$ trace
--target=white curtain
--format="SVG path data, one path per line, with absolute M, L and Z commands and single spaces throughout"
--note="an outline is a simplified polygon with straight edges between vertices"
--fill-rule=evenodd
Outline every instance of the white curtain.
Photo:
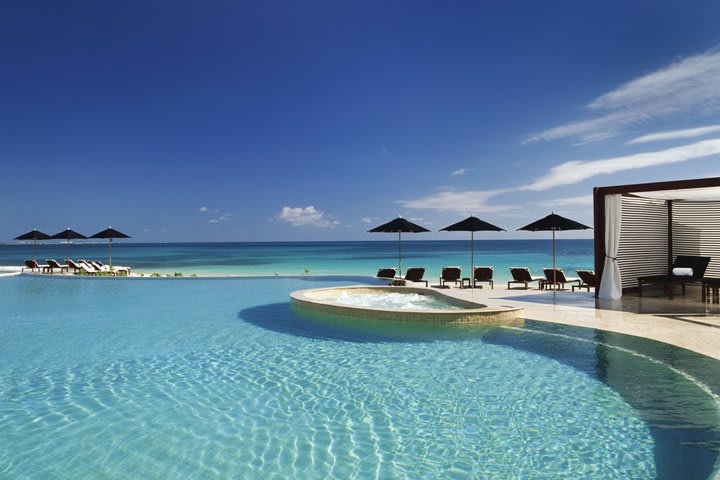
M 617 260 L 621 230 L 622 204 L 622 198 L 620 194 L 605 195 L 605 246 L 606 256 L 604 260 L 604 268 L 598 296 L 604 299 L 619 299 L 622 295 L 622 283 Z

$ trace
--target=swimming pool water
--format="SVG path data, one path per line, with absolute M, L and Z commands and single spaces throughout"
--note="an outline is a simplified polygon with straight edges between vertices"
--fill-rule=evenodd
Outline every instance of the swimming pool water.
M 291 312 L 288 295 L 293 290 L 360 283 L 359 279 L 305 278 L 152 280 L 148 279 L 53 279 L 14 277 L 0 279 L 0 478 L 619 478 L 709 478 L 717 457 L 720 419 L 714 392 L 720 384 L 717 362 L 687 351 L 644 340 L 597 331 L 528 322 L 524 327 L 482 328 L 413 325 L 341 319 L 331 323 L 298 317 Z

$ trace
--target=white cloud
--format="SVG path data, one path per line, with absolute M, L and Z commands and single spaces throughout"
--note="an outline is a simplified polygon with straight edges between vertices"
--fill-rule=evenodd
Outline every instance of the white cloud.
M 517 189 L 538 191 L 545 190 L 562 185 L 574 184 L 598 175 L 609 174 L 632 169 L 644 168 L 666 164 L 677 163 L 718 154 L 720 150 L 720 139 L 710 139 L 691 144 L 653 152 L 648 152 L 591 161 L 571 161 L 563 163 L 551 168 L 550 172 L 528 185 L 523 186 Z
M 492 205 L 487 202 L 492 198 L 505 193 L 521 191 L 543 191 L 560 186 L 575 184 L 595 176 L 610 174 L 633 169 L 645 168 L 667 164 L 678 163 L 720 154 L 720 139 L 710 139 L 669 149 L 588 161 L 568 161 L 551 168 L 549 172 L 528 184 L 500 189 L 471 191 L 443 191 L 413 200 L 398 200 L 405 208 L 460 212 L 466 214 L 483 213 L 512 214 L 518 207 L 507 205 Z M 570 197 L 565 199 L 548 200 L 544 206 L 563 205 L 584 201 L 591 203 L 590 197 Z
M 526 142 L 573 137 L 582 142 L 592 142 L 619 135 L 624 127 L 657 119 L 666 118 L 674 115 L 712 113 L 720 111 L 720 49 L 716 48 L 704 53 L 683 59 L 651 73 L 641 76 L 595 99 L 585 107 L 597 117 L 565 124 L 546 130 L 528 138 Z
M 362 223 L 368 224 L 372 223 L 380 218 L 376 217 L 363 217 L 361 220 Z
M 284 206 L 278 218 L 287 222 L 294 226 L 311 226 L 323 228 L 333 228 L 341 223 L 338 221 L 330 218 L 323 212 L 318 210 L 313 206 L 312 205 L 305 207 L 292 207 Z
M 232 219 L 233 213 L 228 212 L 221 215 L 215 218 L 210 219 L 209 218 L 208 223 L 218 223 Z
M 203 212 L 203 213 L 208 211 L 208 207 L 204 206 L 197 209 L 201 212 Z
M 472 170 L 465 168 L 460 168 L 455 170 L 454 169 L 451 173 L 451 176 L 459 176 L 464 175 L 470 171 Z
M 547 207 L 581 206 L 592 205 L 593 203 L 593 195 L 581 195 L 581 196 L 558 198 L 539 202 L 540 205 Z
M 678 139 L 692 138 L 720 131 L 720 125 L 712 125 L 708 126 L 688 129 L 660 132 L 641 136 L 627 142 L 625 144 L 638 144 L 658 141 Z
M 404 207 L 414 209 L 427 209 L 439 211 L 447 211 L 458 212 L 466 214 L 475 213 L 492 213 L 510 210 L 517 207 L 505 205 L 488 205 L 487 201 L 494 196 L 514 189 L 503 189 L 501 190 L 471 191 L 443 191 L 413 200 L 401 200 L 399 201 Z

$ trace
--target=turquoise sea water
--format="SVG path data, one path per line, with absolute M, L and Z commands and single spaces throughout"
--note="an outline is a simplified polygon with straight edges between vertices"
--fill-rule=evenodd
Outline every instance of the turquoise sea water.
M 113 260 L 115 264 L 129 266 L 138 272 L 175 273 L 206 275 L 300 275 L 308 271 L 310 275 L 376 275 L 378 268 L 397 266 L 397 241 L 336 242 L 238 243 L 200 243 L 136 244 L 120 241 L 113 244 Z M 533 240 L 484 240 L 475 242 L 475 265 L 489 265 L 495 267 L 495 278 L 500 281 L 509 279 L 509 266 L 527 266 L 541 276 L 543 268 L 552 267 L 552 242 L 546 239 Z M 470 270 L 470 241 L 429 241 L 415 240 L 411 238 L 403 241 L 403 270 L 410 266 L 426 266 L 426 278 L 436 281 L 443 266 L 459 265 L 467 275 Z M 593 240 L 561 240 L 557 242 L 558 266 L 574 277 L 576 269 L 593 269 Z M 33 244 L 0 245 L 0 266 L 21 265 L 23 260 L 33 256 Z M 72 258 L 100 259 L 106 262 L 108 251 L 107 244 L 72 244 Z M 53 258 L 61 260 L 67 257 L 67 246 L 63 244 L 50 244 L 39 242 L 38 247 L 38 259 Z
M 158 280 L 8 277 L 0 279 L 0 478 L 249 478 L 493 478 L 706 479 L 712 474 L 720 440 L 720 415 L 715 394 L 720 386 L 719 362 L 656 342 L 594 330 L 526 322 L 524 326 L 504 328 L 456 328 L 318 318 L 291 309 L 287 294 L 298 289 L 362 283 L 362 278 L 329 277 Z

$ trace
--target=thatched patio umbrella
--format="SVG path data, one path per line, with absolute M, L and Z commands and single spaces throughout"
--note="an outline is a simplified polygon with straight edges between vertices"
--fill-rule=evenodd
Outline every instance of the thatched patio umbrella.
M 471 268 L 470 272 L 471 278 L 471 285 L 473 289 L 475 284 L 474 277 L 474 232 L 479 231 L 506 231 L 501 228 L 479 219 L 473 215 L 471 216 L 461 221 L 447 227 L 441 229 L 441 231 L 469 231 L 471 234 Z
M 34 260 L 37 264 L 37 259 L 36 248 L 38 240 L 46 240 L 51 238 L 50 236 L 35 229 L 31 231 L 17 237 L 15 237 L 15 240 L 33 240 L 34 244 Z
M 398 233 L 398 275 L 402 275 L 402 265 L 401 242 L 401 233 L 414 233 L 429 232 L 430 230 L 415 224 L 399 216 L 399 217 L 389 222 L 369 230 L 370 233 Z

